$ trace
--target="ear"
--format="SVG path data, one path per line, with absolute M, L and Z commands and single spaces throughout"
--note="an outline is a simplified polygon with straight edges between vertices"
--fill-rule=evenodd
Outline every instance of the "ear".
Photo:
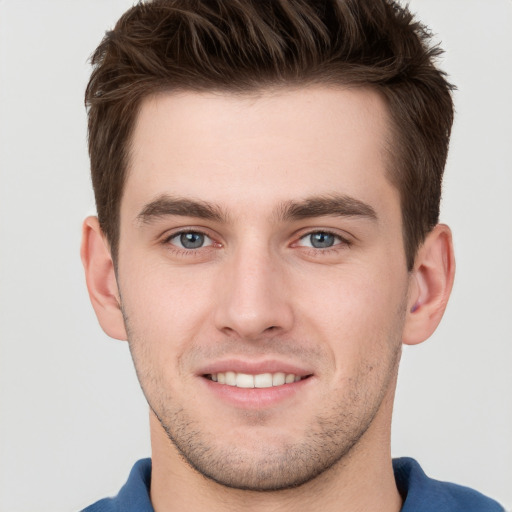
M 431 231 L 418 251 L 410 280 L 408 307 L 403 336 L 403 343 L 410 345 L 418 344 L 430 337 L 438 326 L 446 308 L 453 284 L 455 271 L 455 264 L 452 237 L 449 227 L 440 223 Z
M 111 337 L 125 341 L 127 337 L 120 304 L 120 300 L 114 268 L 109 245 L 99 225 L 97 217 L 87 217 L 83 223 L 81 253 L 81 257 L 85 272 L 87 286 L 91 302 L 99 322 L 105 333 Z

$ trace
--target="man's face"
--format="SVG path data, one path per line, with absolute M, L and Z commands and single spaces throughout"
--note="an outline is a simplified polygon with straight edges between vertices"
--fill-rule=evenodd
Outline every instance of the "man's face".
M 389 424 L 409 283 L 402 238 L 402 225 L 398 192 L 386 179 L 386 137 L 389 131 L 386 107 L 375 91 L 318 88 L 266 91 L 257 96 L 188 93 L 159 95 L 144 101 L 134 133 L 131 159 L 121 207 L 118 283 L 130 346 L 140 382 L 156 418 L 183 457 L 201 473 L 225 485 L 251 489 L 277 489 L 305 483 L 364 446 L 377 448 Z

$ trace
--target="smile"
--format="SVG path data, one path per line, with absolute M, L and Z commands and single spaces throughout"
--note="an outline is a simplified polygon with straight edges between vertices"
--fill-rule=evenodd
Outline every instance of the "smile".
M 264 373 L 255 375 L 230 371 L 225 372 L 220 372 L 206 375 L 205 377 L 213 381 L 230 386 L 241 388 L 267 388 L 281 386 L 300 381 L 308 376 L 302 377 L 296 374 L 279 372 L 273 373 Z

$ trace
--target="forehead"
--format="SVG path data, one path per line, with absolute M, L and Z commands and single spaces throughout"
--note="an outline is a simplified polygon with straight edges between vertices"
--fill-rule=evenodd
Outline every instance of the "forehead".
M 268 203 L 269 209 L 277 201 L 295 200 L 307 196 L 337 193 L 357 197 L 368 202 L 379 201 L 382 188 L 391 186 L 386 177 L 389 122 L 385 102 L 376 91 L 359 88 L 309 87 L 297 89 L 276 89 L 241 95 L 229 93 L 162 93 L 145 99 L 141 106 L 132 138 L 130 162 L 121 209 L 140 209 L 144 203 L 162 194 L 177 195 L 210 201 L 247 210 L 250 205 Z

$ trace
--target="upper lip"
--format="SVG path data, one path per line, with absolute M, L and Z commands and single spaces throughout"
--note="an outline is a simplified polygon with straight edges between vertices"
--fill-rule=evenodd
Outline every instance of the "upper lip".
M 288 374 L 293 374 L 297 376 L 303 377 L 313 374 L 311 370 L 293 363 L 271 359 L 259 361 L 251 361 L 240 359 L 227 359 L 213 362 L 201 368 L 198 375 L 207 375 L 227 372 L 228 371 L 253 375 L 268 373 L 276 373 L 280 372 Z

